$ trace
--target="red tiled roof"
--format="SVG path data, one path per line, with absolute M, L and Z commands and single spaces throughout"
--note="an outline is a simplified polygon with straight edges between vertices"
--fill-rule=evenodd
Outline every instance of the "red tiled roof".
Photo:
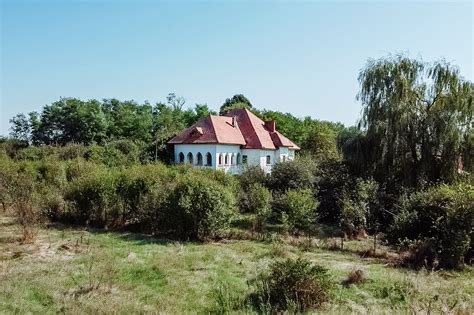
M 271 130 L 272 123 L 267 125 L 253 113 L 246 109 L 234 109 L 226 114 L 226 116 L 209 116 L 190 127 L 172 139 L 169 143 L 174 144 L 186 143 L 190 144 L 195 143 L 208 143 L 237 144 L 241 145 L 245 148 L 254 149 L 276 149 L 279 147 L 287 147 L 297 150 L 299 147 L 276 130 Z M 232 122 L 235 116 L 235 127 Z
M 170 144 L 179 144 L 183 143 L 194 144 L 216 143 L 227 144 L 233 144 L 244 145 L 246 144 L 238 125 L 234 127 L 232 125 L 232 117 L 218 116 L 210 115 L 185 130 L 169 141 Z

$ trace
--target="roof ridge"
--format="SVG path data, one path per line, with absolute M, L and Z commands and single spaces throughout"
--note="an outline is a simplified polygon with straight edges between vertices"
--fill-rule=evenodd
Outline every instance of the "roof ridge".
M 263 148 L 263 146 L 261 142 L 257 132 L 253 125 L 252 121 L 249 114 L 250 113 L 255 116 L 255 114 L 254 114 L 247 109 L 248 108 L 243 108 L 244 111 L 250 124 L 252 127 L 251 129 L 256 138 L 260 148 Z M 256 117 L 258 118 L 257 115 Z
M 214 126 L 214 124 L 213 117 L 217 117 L 217 116 L 209 114 L 209 118 L 211 123 L 210 123 L 213 133 L 215 136 L 217 142 L 219 142 L 219 138 Z

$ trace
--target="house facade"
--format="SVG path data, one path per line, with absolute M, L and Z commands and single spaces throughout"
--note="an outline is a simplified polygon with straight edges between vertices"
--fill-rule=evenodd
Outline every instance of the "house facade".
M 232 174 L 240 174 L 246 165 L 258 165 L 266 172 L 270 172 L 275 163 L 294 159 L 296 150 L 300 148 L 276 130 L 275 121 L 264 122 L 247 109 L 235 109 L 222 116 L 215 116 L 211 115 L 201 120 L 172 139 L 169 143 L 174 146 L 174 159 L 176 163 L 189 163 L 196 167 L 210 168 Z

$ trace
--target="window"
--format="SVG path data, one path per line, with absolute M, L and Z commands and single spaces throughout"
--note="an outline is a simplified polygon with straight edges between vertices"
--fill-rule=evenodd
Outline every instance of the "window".
M 218 154 L 218 164 L 220 165 L 224 164 L 222 162 L 222 155 L 220 154 Z
M 181 151 L 179 154 L 179 163 L 184 163 L 184 159 L 185 159 L 184 155 Z
M 225 156 L 225 165 L 228 165 L 229 161 L 229 156 L 227 153 Z
M 242 155 L 242 164 L 247 164 L 247 159 L 248 161 L 247 155 Z
M 235 155 L 233 154 L 231 154 L 231 165 L 234 165 L 235 163 Z
M 212 166 L 212 157 L 211 153 L 208 152 L 206 155 L 206 165 L 208 166 Z
M 270 165 L 271 163 L 271 157 L 272 156 L 268 155 L 266 157 L 266 165 Z
M 203 165 L 203 158 L 201 153 L 199 152 L 197 155 L 197 165 Z
M 283 155 L 282 158 L 283 162 L 285 162 L 287 157 L 285 156 L 287 155 Z
M 190 151 L 187 156 L 188 160 L 189 163 L 192 164 L 193 164 L 193 155 Z
M 239 152 L 237 155 L 237 159 L 236 164 L 239 165 L 241 164 L 241 156 Z

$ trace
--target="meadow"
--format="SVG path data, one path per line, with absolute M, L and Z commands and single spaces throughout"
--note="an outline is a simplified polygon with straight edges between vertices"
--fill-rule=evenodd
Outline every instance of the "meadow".
M 22 234 L 13 217 L 3 212 L 0 217 L 0 313 L 12 314 L 89 313 L 163 313 L 184 314 L 191 313 L 208 314 L 237 313 L 258 313 L 248 298 L 255 290 L 254 280 L 272 261 L 292 257 L 304 257 L 313 263 L 327 267 L 333 280 L 337 285 L 330 303 L 326 303 L 319 312 L 324 313 L 393 314 L 400 313 L 423 314 L 471 314 L 474 310 L 474 268 L 467 267 L 461 271 L 428 270 L 424 269 L 418 271 L 392 267 L 389 258 L 394 254 L 388 248 L 380 245 L 377 250 L 381 253 L 378 257 L 364 257 L 360 254 L 373 247 L 373 239 L 345 241 L 343 251 L 338 246 L 340 239 L 320 237 L 293 237 L 270 233 L 252 236 L 240 227 L 233 227 L 233 235 L 241 235 L 240 239 L 223 239 L 211 242 L 181 242 L 157 238 L 149 235 L 65 226 L 59 224 L 44 226 L 38 230 L 34 244 L 21 244 L 18 240 Z M 359 284 L 346 284 L 347 275 L 353 270 L 362 270 L 365 280 Z

